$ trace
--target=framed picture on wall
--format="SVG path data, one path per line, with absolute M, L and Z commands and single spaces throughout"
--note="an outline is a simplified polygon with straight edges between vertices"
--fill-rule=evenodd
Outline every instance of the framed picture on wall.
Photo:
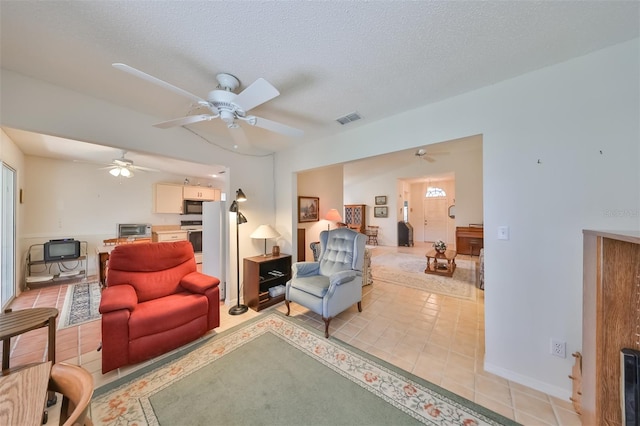
M 319 221 L 319 197 L 298 196 L 298 223 Z
M 384 218 L 388 217 L 388 207 L 384 206 L 385 207 L 374 207 L 374 217 L 379 218 Z
M 387 203 L 387 197 L 385 196 L 376 196 L 375 199 L 375 204 L 378 205 L 386 205 Z

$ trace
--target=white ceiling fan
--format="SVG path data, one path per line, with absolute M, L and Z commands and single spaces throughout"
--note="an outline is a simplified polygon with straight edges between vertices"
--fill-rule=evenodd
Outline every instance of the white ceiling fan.
M 206 99 L 202 98 L 134 68 L 122 63 L 114 63 L 113 67 L 170 90 L 193 101 L 197 107 L 204 107 L 210 111 L 206 114 L 188 115 L 184 117 L 155 124 L 154 126 L 160 128 L 167 128 L 187 125 L 219 118 L 225 122 L 237 146 L 247 145 L 247 139 L 237 121 L 242 121 L 250 125 L 289 136 L 299 137 L 303 135 L 303 131 L 278 122 L 247 114 L 248 111 L 278 96 L 280 92 L 262 77 L 237 94 L 233 92 L 240 86 L 239 80 L 231 74 L 221 73 L 216 76 L 219 87 L 209 92 Z
M 420 148 L 413 154 L 417 157 L 425 160 L 429 162 L 435 162 L 437 158 L 434 158 L 434 156 L 443 155 L 447 155 L 450 153 L 445 151 L 434 152 L 430 152 L 428 153 L 425 149 L 421 148 Z
M 119 158 L 115 158 L 109 166 L 102 168 L 103 169 L 108 169 L 110 174 L 116 177 L 121 176 L 126 178 L 130 178 L 134 176 L 134 171 L 157 171 L 157 170 L 145 167 L 139 166 L 135 166 L 133 161 L 129 159 L 125 158 L 126 151 L 122 151 L 122 156 Z

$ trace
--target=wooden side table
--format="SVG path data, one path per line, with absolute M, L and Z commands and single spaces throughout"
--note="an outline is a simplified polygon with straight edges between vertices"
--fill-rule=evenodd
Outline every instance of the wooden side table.
M 11 347 L 10 342 L 11 338 L 27 332 L 33 330 L 43 327 L 48 327 L 48 361 L 55 364 L 55 353 L 56 319 L 59 311 L 55 308 L 34 308 L 14 311 L 9 310 L 0 314 L 0 339 L 3 343 L 2 366 L 2 371 L 4 372 L 9 370 L 10 351 Z M 49 392 L 48 406 L 55 404 L 56 398 L 54 392 Z
M 434 249 L 432 249 L 427 252 L 425 256 L 427 259 L 427 265 L 424 274 L 433 274 L 451 277 L 456 269 L 455 258 L 458 253 L 454 250 L 447 250 L 443 253 L 439 253 Z M 446 260 L 446 265 L 442 262 Z

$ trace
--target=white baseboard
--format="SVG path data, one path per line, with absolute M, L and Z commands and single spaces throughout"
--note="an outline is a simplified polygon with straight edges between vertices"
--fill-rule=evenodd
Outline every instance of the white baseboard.
M 566 401 L 570 401 L 571 391 L 566 389 L 551 385 L 545 382 L 542 382 L 533 378 L 519 374 L 514 372 L 485 362 L 484 365 L 484 370 L 506 379 L 550 395 Z

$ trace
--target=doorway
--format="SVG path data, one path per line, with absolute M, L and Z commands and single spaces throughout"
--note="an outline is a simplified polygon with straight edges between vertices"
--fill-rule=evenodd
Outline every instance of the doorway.
M 448 203 L 446 197 L 431 198 L 425 197 L 423 200 L 424 222 L 424 242 L 434 242 L 438 240 L 447 241 L 447 215 Z
M 0 291 L 0 306 L 4 309 L 15 295 L 16 272 L 15 267 L 16 252 L 15 239 L 15 170 L 2 163 L 2 170 L 0 180 L 0 185 L 2 189 L 0 221 L 0 239 L 1 243 L 0 254 L 0 276 L 1 280 Z

